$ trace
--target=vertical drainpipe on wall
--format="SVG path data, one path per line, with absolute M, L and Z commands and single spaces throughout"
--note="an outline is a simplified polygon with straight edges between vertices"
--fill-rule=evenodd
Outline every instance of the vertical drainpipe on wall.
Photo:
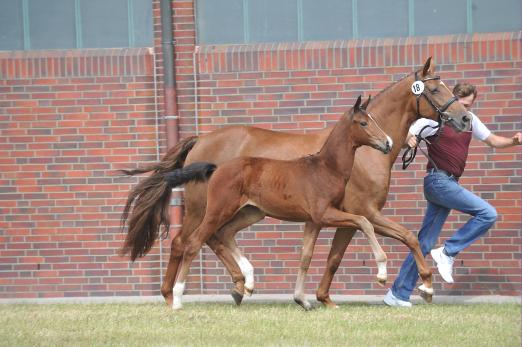
M 173 34 L 172 18 L 173 16 L 171 0 L 160 0 L 161 33 L 161 38 L 163 62 L 164 107 L 164 115 L 167 144 L 167 150 L 174 146 L 179 140 L 178 112 L 176 96 L 175 69 L 174 49 L 175 45 Z M 183 188 L 173 188 L 171 196 L 170 210 L 171 222 L 171 227 L 177 232 L 181 227 L 183 212 Z M 160 240 L 160 271 L 163 272 L 162 251 L 162 240 Z

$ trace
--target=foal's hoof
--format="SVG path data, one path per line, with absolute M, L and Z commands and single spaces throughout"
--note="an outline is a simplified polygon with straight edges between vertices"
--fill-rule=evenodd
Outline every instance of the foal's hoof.
M 310 311 L 315 309 L 316 308 L 312 305 L 306 300 L 302 300 L 298 298 L 294 298 L 294 301 L 299 305 L 306 311 Z
M 246 287 L 244 289 L 244 295 L 249 297 L 252 296 L 253 292 L 254 294 L 254 289 L 252 289 L 254 288 L 250 289 Z
M 243 298 L 243 294 L 236 292 L 238 291 L 232 290 L 231 294 L 234 300 L 235 304 L 239 306 L 242 302 Z
M 433 295 L 433 290 L 434 289 L 425 287 L 424 284 L 423 284 L 418 287 L 420 296 L 424 301 L 428 303 L 432 303 Z

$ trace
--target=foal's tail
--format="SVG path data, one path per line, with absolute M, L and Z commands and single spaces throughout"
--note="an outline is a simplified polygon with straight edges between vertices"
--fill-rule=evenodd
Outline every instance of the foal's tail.
M 120 251 L 121 256 L 130 253 L 132 261 L 148 253 L 159 233 L 162 225 L 164 225 L 167 231 L 170 225 L 169 212 L 169 199 L 171 191 L 168 186 L 165 176 L 169 173 L 182 167 L 188 154 L 197 142 L 198 137 L 192 136 L 182 140 L 169 151 L 160 162 L 142 168 L 138 168 L 130 170 L 120 170 L 121 173 L 132 176 L 152 171 L 152 174 L 139 182 L 130 192 L 121 217 L 121 224 L 123 228 L 128 220 L 128 231 L 124 245 Z
M 162 224 L 166 233 L 170 229 L 169 207 L 169 199 L 172 188 L 182 185 L 191 181 L 206 181 L 215 170 L 217 165 L 209 163 L 195 163 L 183 168 L 179 168 L 168 172 L 157 172 L 138 184 L 129 197 L 122 218 L 123 223 L 127 218 L 132 201 L 134 205 L 128 219 L 128 230 L 124 245 L 120 251 L 120 255 L 125 255 L 129 253 L 132 261 L 139 257 L 143 256 L 149 252 L 159 234 Z

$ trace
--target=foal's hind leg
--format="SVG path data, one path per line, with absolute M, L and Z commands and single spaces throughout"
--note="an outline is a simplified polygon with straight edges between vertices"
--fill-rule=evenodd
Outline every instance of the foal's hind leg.
M 234 236 L 241 230 L 263 219 L 266 215 L 260 210 L 253 206 L 245 206 L 236 214 L 232 220 L 227 223 L 220 229 L 216 235 L 219 239 L 226 247 L 227 250 L 239 266 L 241 273 L 245 276 L 244 294 L 248 296 L 252 295 L 254 288 L 254 269 L 252 265 L 242 253 L 238 247 Z M 240 295 L 244 295 L 242 291 Z M 234 291 L 239 288 L 236 287 Z M 229 269 L 231 273 L 233 272 Z
M 325 212 L 323 218 L 323 222 L 327 225 L 339 227 L 356 227 L 362 231 L 368 239 L 376 260 L 378 268 L 377 281 L 382 285 L 386 283 L 387 277 L 387 271 L 386 267 L 387 259 L 386 255 L 376 238 L 374 231 L 373 225 L 363 216 L 351 214 L 334 208 L 328 208 Z
M 315 244 L 318 236 L 321 229 L 320 226 L 307 222 L 305 225 L 304 233 L 303 246 L 301 251 L 300 262 L 300 266 L 296 282 L 294 293 L 294 301 L 304 308 L 306 310 L 312 309 L 312 306 L 305 296 L 304 289 L 305 280 L 313 254 Z
M 239 192 L 235 191 L 229 191 L 225 194 L 229 187 L 216 183 L 217 189 L 212 193 L 209 188 L 208 200 L 208 204 L 205 216 L 201 224 L 186 241 L 183 257 L 179 271 L 173 291 L 173 309 L 180 309 L 182 306 L 181 298 L 185 287 L 186 278 L 192 261 L 199 251 L 204 243 L 220 228 L 228 221 L 230 220 L 241 206 L 240 201 L 241 196 Z
M 232 278 L 234 285 L 231 294 L 236 304 L 239 305 L 241 304 L 244 295 L 245 289 L 245 277 L 241 269 L 236 261 L 232 255 L 230 250 L 215 236 L 217 235 L 213 235 L 207 240 L 207 244 L 222 262 L 228 271 Z

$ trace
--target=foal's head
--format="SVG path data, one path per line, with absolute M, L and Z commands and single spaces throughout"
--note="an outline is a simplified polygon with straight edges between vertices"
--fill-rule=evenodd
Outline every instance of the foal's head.
M 393 141 L 382 129 L 373 117 L 366 110 L 371 98 L 370 96 L 367 101 L 361 104 L 361 96 L 359 96 L 353 108 L 349 111 L 348 118 L 350 122 L 350 135 L 357 146 L 367 145 L 376 149 L 386 154 L 390 152 L 393 145 Z

